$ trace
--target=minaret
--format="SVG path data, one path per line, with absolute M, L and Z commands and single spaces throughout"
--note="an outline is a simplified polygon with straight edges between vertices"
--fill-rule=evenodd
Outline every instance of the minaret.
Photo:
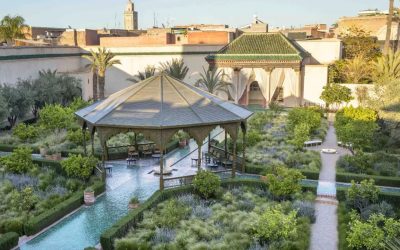
M 128 0 L 124 13 L 124 26 L 126 30 L 138 30 L 138 11 L 137 13 L 134 9 L 134 2 L 133 4 L 131 0 Z

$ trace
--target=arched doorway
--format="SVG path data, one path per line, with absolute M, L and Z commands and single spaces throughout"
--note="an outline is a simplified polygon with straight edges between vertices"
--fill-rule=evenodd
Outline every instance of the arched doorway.
M 250 85 L 249 88 L 249 92 L 248 105 L 263 106 L 265 105 L 265 99 L 263 95 L 259 86 L 259 84 L 257 81 L 253 81 Z

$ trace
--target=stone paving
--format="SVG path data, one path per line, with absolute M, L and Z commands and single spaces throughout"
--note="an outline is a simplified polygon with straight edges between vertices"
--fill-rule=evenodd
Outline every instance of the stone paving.
M 319 182 L 317 192 L 317 197 L 315 205 L 316 213 L 316 222 L 312 225 L 311 234 L 311 250 L 338 250 L 338 233 L 337 229 L 338 225 L 337 208 L 338 202 L 336 199 L 336 163 L 340 156 L 351 153 L 347 150 L 337 146 L 337 139 L 335 129 L 332 124 L 331 118 L 330 125 L 325 140 L 322 145 L 310 148 L 309 149 L 321 152 L 322 149 L 337 149 L 337 154 L 327 154 L 321 153 L 322 166 L 319 177 Z

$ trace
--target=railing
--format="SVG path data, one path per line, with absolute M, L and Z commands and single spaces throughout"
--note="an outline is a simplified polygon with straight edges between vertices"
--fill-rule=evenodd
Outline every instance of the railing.
M 164 186 L 166 189 L 171 188 L 179 187 L 189 185 L 191 185 L 193 182 L 195 175 L 188 175 L 190 176 L 185 176 L 166 178 L 164 180 Z M 213 173 L 218 175 L 221 179 L 229 179 L 231 176 L 231 171 L 229 170 L 222 170 L 220 171 L 213 171 Z
M 216 146 L 212 146 L 209 148 L 213 150 L 211 151 L 217 152 L 223 155 L 226 153 L 229 156 L 233 156 L 233 153 L 229 152 L 227 152 L 223 149 Z M 243 157 L 241 157 L 237 155 L 236 157 L 236 161 L 238 169 L 243 165 L 244 161 Z

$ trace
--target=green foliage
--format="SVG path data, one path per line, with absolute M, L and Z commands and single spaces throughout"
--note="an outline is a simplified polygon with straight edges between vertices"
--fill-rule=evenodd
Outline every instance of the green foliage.
M 262 131 L 267 122 L 268 122 L 272 119 L 272 115 L 271 113 L 267 111 L 262 111 L 264 112 L 258 112 L 253 115 L 248 123 L 250 130 L 257 130 Z
M 291 143 L 299 149 L 302 149 L 304 145 L 304 141 L 305 142 L 310 139 L 310 126 L 306 123 L 302 123 L 295 126 L 293 134 L 293 139 L 289 141 Z
M 374 179 L 369 179 L 371 180 L 363 180 L 360 184 L 356 184 L 353 180 L 351 183 L 351 186 L 347 191 L 346 197 L 348 205 L 349 205 L 354 208 L 358 209 L 358 211 L 362 211 L 369 205 L 378 201 L 380 190 L 375 184 Z
M 343 74 L 343 70 L 346 64 L 346 61 L 344 60 L 338 60 L 328 66 L 328 83 L 343 83 L 345 82 L 345 78 Z
M 385 242 L 386 242 L 400 236 L 400 221 L 396 220 L 392 218 L 387 218 L 380 214 L 375 214 L 371 215 L 368 221 L 363 222 L 357 215 L 353 214 L 350 221 L 349 226 L 350 231 L 349 232 L 346 239 L 349 247 L 359 249 L 377 250 L 381 249 L 385 249 Z
M 164 72 L 171 76 L 180 80 L 183 80 L 186 76 L 189 70 L 189 69 L 185 64 L 183 60 L 184 59 L 171 59 L 173 60 L 167 62 L 161 63 L 160 64 L 162 72 Z
M 296 228 L 297 221 L 296 217 L 297 213 L 296 211 L 291 211 L 286 215 L 281 205 L 275 205 L 277 206 L 267 208 L 260 218 L 254 229 L 255 233 L 255 236 L 265 241 L 290 240 L 296 237 L 297 233 L 297 226 Z
M 351 101 L 353 99 L 352 94 L 350 89 L 344 86 L 337 84 L 331 83 L 333 84 L 328 85 L 324 87 L 320 97 L 327 105 L 328 107 L 332 105 L 332 104 L 339 105 L 343 102 L 347 103 Z
M 353 83 L 357 84 L 362 83 L 369 83 L 371 80 L 371 64 L 362 56 L 357 56 L 352 59 L 346 59 L 345 61 L 345 65 L 343 68 L 343 72 L 342 72 L 345 78 L 345 82 L 348 83 Z
M 275 196 L 285 198 L 290 196 L 301 191 L 300 181 L 305 178 L 300 171 L 294 169 L 290 169 L 283 167 L 277 167 L 275 173 L 267 175 L 267 179 L 270 192 Z
M 201 170 L 199 171 L 198 171 L 193 181 L 193 184 L 196 191 L 203 197 L 207 199 L 213 196 L 221 185 L 221 181 L 219 177 L 211 172 L 209 171 Z
M 17 233 L 13 232 L 10 232 L 3 235 L 0 235 L 0 249 L 2 249 L 7 250 L 12 249 L 18 245 L 19 236 Z
M 347 107 L 337 112 L 336 117 L 335 126 L 338 138 L 344 143 L 352 145 L 353 148 L 357 149 L 366 150 L 372 148 L 373 138 L 374 134 L 377 132 L 378 126 L 376 122 L 377 118 L 377 115 L 375 111 L 371 109 L 359 107 L 357 108 L 351 107 Z
M 0 164 L 5 167 L 6 171 L 14 173 L 25 173 L 32 169 L 36 167 L 32 160 L 32 151 L 30 148 L 20 147 L 14 150 L 11 155 L 1 158 L 0 159 Z
M 72 111 L 73 112 L 75 112 L 88 106 L 92 104 L 92 102 L 90 101 L 85 101 L 80 97 L 78 97 L 74 99 L 73 100 L 68 106 Z
M 377 60 L 373 63 L 374 69 L 373 75 L 376 82 L 389 81 L 393 80 L 398 79 L 400 78 L 400 51 L 394 52 L 390 49 L 389 53 L 383 55 L 377 58 Z
M 40 112 L 40 125 L 45 129 L 52 130 L 69 128 L 73 123 L 75 118 L 73 112 L 70 108 L 61 106 L 62 105 L 55 104 L 57 105 L 46 105 Z
M 19 16 L 14 16 L 6 15 L 0 22 L 0 41 L 5 41 L 9 44 L 13 44 L 15 39 L 24 39 L 25 37 L 23 30 L 23 29 L 28 26 L 25 24 L 25 20 L 23 17 Z
M 320 126 L 321 122 L 321 114 L 313 109 L 305 108 L 294 108 L 289 112 L 288 117 L 288 122 L 287 127 L 289 131 L 294 131 L 295 127 L 300 124 L 303 123 L 307 124 L 310 128 L 310 132 L 314 131 L 315 130 Z
M 86 180 L 91 176 L 95 167 L 98 162 L 98 159 L 92 156 L 88 157 L 83 157 L 80 155 L 72 155 L 67 159 L 62 161 L 61 163 L 62 167 L 67 174 L 68 176 Z
M 83 131 L 78 129 L 79 130 L 69 130 L 68 132 L 67 139 L 77 145 L 83 146 L 84 142 L 84 140 Z M 90 139 L 90 134 L 88 131 L 84 131 L 85 135 L 86 142 L 88 142 Z
M 180 221 L 187 217 L 189 211 L 188 207 L 185 206 L 176 200 L 175 199 L 171 199 L 171 200 L 166 201 L 160 208 L 159 212 L 155 218 L 154 217 L 155 223 L 158 227 L 163 227 L 172 228 L 178 225 Z
M 137 83 L 146 79 L 154 76 L 156 72 L 156 70 L 155 66 L 151 65 L 147 65 L 149 66 L 146 66 L 145 71 L 143 72 L 138 71 L 138 74 L 136 75 L 132 78 L 128 78 L 127 80 L 133 82 L 133 83 Z
M 370 33 L 360 28 L 354 26 L 349 28 L 346 34 L 342 35 L 342 39 L 344 46 L 344 59 L 352 59 L 358 56 L 362 56 L 368 61 L 374 60 L 376 58 L 381 54 L 379 45 L 376 38 L 371 36 Z
M 200 74 L 200 78 L 195 84 L 196 87 L 201 87 L 207 91 L 212 94 L 218 94 L 219 92 L 223 92 L 229 94 L 229 87 L 233 85 L 232 84 L 224 80 L 225 76 L 226 76 L 224 72 L 215 67 L 216 68 L 205 70 L 203 66 L 203 73 Z
M 38 127 L 31 125 L 27 125 L 23 123 L 19 123 L 15 128 L 14 127 L 13 134 L 21 140 L 26 142 L 34 139 L 38 137 L 39 135 L 40 130 Z
M 21 84 L 17 84 L 17 86 L 4 85 L 0 87 L 0 92 L 6 105 L 5 106 L 6 110 L 5 113 L 8 114 L 8 121 L 11 127 L 15 126 L 17 119 L 23 118 L 27 113 L 29 109 L 32 104 L 32 100 L 28 91 L 27 93 Z
M 248 147 L 252 147 L 254 146 L 261 141 L 262 141 L 262 136 L 259 132 L 254 130 L 250 130 L 246 135 L 246 146 Z

